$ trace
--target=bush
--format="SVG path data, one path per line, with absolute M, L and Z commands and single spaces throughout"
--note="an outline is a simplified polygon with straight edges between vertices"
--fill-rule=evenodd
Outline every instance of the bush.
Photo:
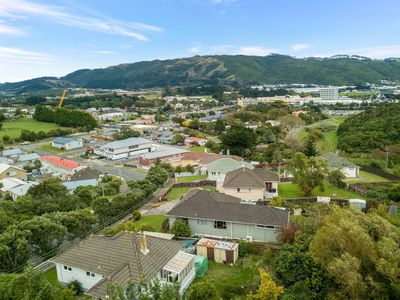
M 282 197 L 281 197 L 277 196 L 279 197 L 275 197 L 269 202 L 270 206 L 279 207 L 283 207 L 285 203 L 285 199 Z
M 74 295 L 81 295 L 83 293 L 83 289 L 81 283 L 77 280 L 75 280 L 71 282 L 66 286 L 76 294 Z
M 218 292 L 218 291 L 213 283 L 207 280 L 205 280 L 192 284 L 190 287 L 187 292 L 186 297 L 187 300 L 217 300 L 221 299 L 221 297 Z
M 382 165 L 378 162 L 374 161 L 373 160 L 370 164 L 370 167 L 377 169 L 383 169 Z
M 328 181 L 333 185 L 337 187 L 342 188 L 346 187 L 346 183 L 343 181 L 345 178 L 344 174 L 339 170 L 334 170 L 330 172 L 328 176 Z
M 259 253 L 259 250 L 256 243 L 249 243 L 242 240 L 239 243 L 239 257 L 243 257 L 247 255 L 255 255 Z
M 180 219 L 175 221 L 171 229 L 171 233 L 175 235 L 177 237 L 190 237 L 191 235 L 190 229 L 188 225 L 183 219 Z
M 273 254 L 274 256 L 272 249 L 268 248 L 264 250 L 263 259 L 264 264 L 271 264 L 271 263 L 273 260 Z
M 164 233 L 169 233 L 170 231 L 170 227 L 169 220 L 168 218 L 164 220 L 161 227 L 161 231 Z
M 141 213 L 139 212 L 141 211 L 136 210 L 132 212 L 132 219 L 135 221 L 139 221 L 142 217 Z

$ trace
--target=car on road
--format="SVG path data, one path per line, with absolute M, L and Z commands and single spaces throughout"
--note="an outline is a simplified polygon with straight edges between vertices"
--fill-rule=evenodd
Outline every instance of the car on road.
M 21 145 L 30 145 L 30 142 L 28 141 L 23 141 L 25 142 L 21 142 Z

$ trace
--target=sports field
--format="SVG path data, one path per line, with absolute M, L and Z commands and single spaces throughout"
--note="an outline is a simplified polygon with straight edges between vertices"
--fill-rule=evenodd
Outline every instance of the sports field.
M 28 130 L 36 132 L 42 131 L 47 132 L 53 129 L 62 128 L 58 125 L 53 123 L 42 122 L 38 121 L 28 118 L 21 118 L 16 120 L 7 120 L 3 122 L 3 126 L 0 131 L 0 137 L 1 139 L 4 135 L 8 135 L 13 138 L 19 137 L 22 130 Z

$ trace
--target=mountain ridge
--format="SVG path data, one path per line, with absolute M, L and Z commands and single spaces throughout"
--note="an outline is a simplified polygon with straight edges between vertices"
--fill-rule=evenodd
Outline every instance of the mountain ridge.
M 237 85 L 262 84 L 300 83 L 309 84 L 344 85 L 367 83 L 377 83 L 381 80 L 400 80 L 400 60 L 396 58 L 380 59 L 375 59 L 354 55 L 336 55 L 330 58 L 320 58 L 316 57 L 298 58 L 277 54 L 265 56 L 227 55 L 210 55 L 162 60 L 143 61 L 132 63 L 125 63 L 97 69 L 80 69 L 59 78 L 46 76 L 18 82 L 0 84 L 0 90 L 8 90 L 26 92 L 59 87 L 108 88 L 133 89 L 188 85 L 227 83 Z

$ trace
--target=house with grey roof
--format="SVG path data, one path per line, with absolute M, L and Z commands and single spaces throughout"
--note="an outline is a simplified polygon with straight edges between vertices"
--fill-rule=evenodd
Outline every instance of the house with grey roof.
M 13 165 L 19 167 L 29 166 L 33 165 L 35 161 L 40 160 L 40 156 L 36 153 L 26 153 L 28 154 L 24 154 L 18 155 L 14 161 Z
M 53 147 L 68 151 L 69 150 L 71 150 L 81 148 L 83 147 L 83 144 L 82 139 L 76 139 L 65 137 L 57 137 L 52 140 L 51 145 Z
M 182 219 L 189 225 L 192 235 L 226 239 L 268 242 L 277 242 L 280 229 L 287 226 L 289 221 L 289 211 L 282 208 L 277 208 L 258 204 L 248 201 L 244 201 L 237 197 L 213 191 L 195 189 L 186 194 L 179 204 L 172 208 L 167 214 L 171 228 L 176 220 Z
M 156 150 L 156 148 L 152 141 L 142 138 L 137 138 L 133 137 L 127 139 L 116 141 L 110 142 L 95 150 L 95 154 L 106 158 L 110 160 L 116 160 L 126 158 L 135 158 L 147 153 L 152 152 Z
M 4 149 L 2 153 L 2 156 L 9 157 L 13 157 L 19 155 L 23 153 L 21 149 L 19 148 L 7 148 L 9 149 Z
M 321 156 L 326 162 L 330 170 L 340 170 L 346 178 L 355 178 L 359 176 L 359 173 L 360 167 L 346 159 L 347 158 L 341 157 L 335 153 L 326 153 Z
M 227 173 L 223 182 L 217 182 L 217 190 L 220 192 L 237 197 L 243 200 L 252 201 L 261 201 L 270 199 L 278 196 L 278 185 L 280 180 L 278 175 L 266 169 L 251 169 L 244 167 Z
M 81 186 L 96 186 L 99 182 L 100 177 L 101 173 L 99 170 L 89 167 L 86 168 L 81 170 L 75 173 L 70 177 L 68 181 L 64 181 L 62 184 L 66 187 L 67 187 L 68 191 L 72 192 L 77 188 Z
M 244 167 L 251 169 L 254 169 L 254 166 L 247 162 L 243 161 L 238 161 L 234 159 L 229 157 L 224 157 L 226 158 L 221 158 L 213 161 L 210 163 L 206 165 L 206 174 L 208 174 L 208 179 L 223 182 L 226 174 L 230 172 L 238 169 Z
M 108 289 L 109 284 L 118 284 L 125 290 L 130 282 L 147 283 L 157 280 L 162 284 L 171 284 L 179 280 L 182 294 L 195 277 L 194 255 L 189 254 L 182 251 L 182 243 L 177 241 L 125 231 L 113 236 L 93 235 L 70 248 L 51 260 L 56 265 L 57 277 L 62 284 L 67 284 L 75 280 L 79 281 L 86 294 L 98 299 L 107 299 Z

